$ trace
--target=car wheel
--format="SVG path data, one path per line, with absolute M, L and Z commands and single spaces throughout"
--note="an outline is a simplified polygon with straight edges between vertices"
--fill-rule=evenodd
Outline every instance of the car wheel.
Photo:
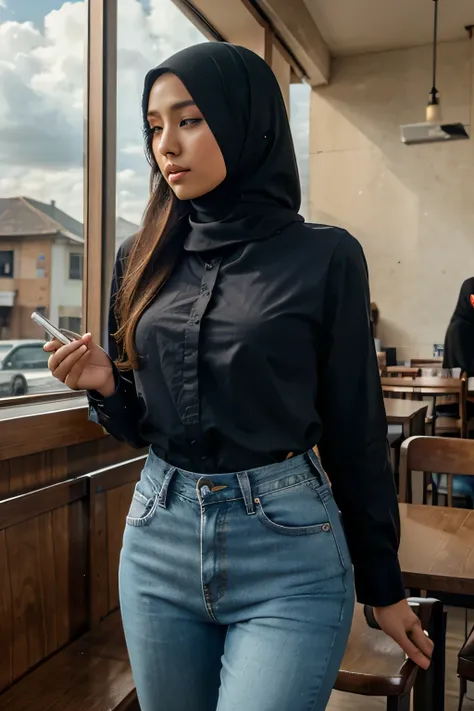
M 12 396 L 19 396 L 26 395 L 27 391 L 27 384 L 24 378 L 20 376 L 14 378 L 12 385 L 12 390 L 11 392 Z

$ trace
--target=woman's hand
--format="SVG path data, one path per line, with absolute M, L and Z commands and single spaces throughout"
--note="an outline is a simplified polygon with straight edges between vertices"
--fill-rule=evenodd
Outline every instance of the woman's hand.
M 420 620 L 412 610 L 405 599 L 391 606 L 373 608 L 374 616 L 380 628 L 398 644 L 412 661 L 425 670 L 429 668 L 434 644 L 425 634 Z
M 65 345 L 54 339 L 46 343 L 44 347 L 44 351 L 52 353 L 48 361 L 48 366 L 54 377 L 64 383 L 72 390 L 96 390 L 105 398 L 113 394 L 115 390 L 115 384 L 112 363 L 105 351 L 93 342 L 91 334 L 87 333 L 77 340 Z

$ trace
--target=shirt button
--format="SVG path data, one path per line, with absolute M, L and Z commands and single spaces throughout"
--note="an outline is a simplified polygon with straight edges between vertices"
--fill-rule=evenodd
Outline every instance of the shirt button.
M 192 440 L 191 439 L 190 444 L 194 446 L 195 444 L 196 446 L 196 440 Z
M 205 265 L 206 270 L 212 270 L 213 266 L 213 264 L 208 262 Z

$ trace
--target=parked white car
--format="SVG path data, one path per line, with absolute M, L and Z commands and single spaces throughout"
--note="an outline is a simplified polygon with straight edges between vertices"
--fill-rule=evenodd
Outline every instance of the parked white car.
M 44 341 L 38 340 L 0 340 L 0 397 L 7 397 L 50 392 L 63 389 L 67 387 L 53 377 L 47 366 L 49 356 L 43 349 Z

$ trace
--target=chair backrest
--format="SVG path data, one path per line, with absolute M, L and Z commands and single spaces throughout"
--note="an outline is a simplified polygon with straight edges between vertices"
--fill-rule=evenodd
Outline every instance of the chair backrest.
M 420 376 L 420 369 L 417 367 L 395 366 L 387 366 L 384 371 L 384 375 L 389 378 L 415 378 Z
M 453 505 L 453 484 L 452 479 L 453 475 L 474 475 L 474 440 L 444 437 L 412 437 L 404 441 L 401 447 L 400 464 L 400 481 L 399 494 L 400 502 L 405 503 L 412 493 L 408 490 L 411 479 L 411 475 L 413 471 L 442 473 L 448 475 L 448 507 Z
M 411 359 L 410 364 L 413 367 L 442 367 L 443 359 L 441 358 L 433 358 L 431 359 Z
M 460 436 L 464 438 L 467 437 L 467 412 L 466 407 L 468 387 L 468 379 L 464 372 L 460 378 L 426 377 L 408 378 L 404 377 L 395 379 L 393 378 L 381 377 L 381 383 L 384 396 L 393 397 L 400 397 L 410 399 L 423 399 L 423 397 L 433 397 L 449 395 L 456 397 L 459 405 L 459 428 Z

